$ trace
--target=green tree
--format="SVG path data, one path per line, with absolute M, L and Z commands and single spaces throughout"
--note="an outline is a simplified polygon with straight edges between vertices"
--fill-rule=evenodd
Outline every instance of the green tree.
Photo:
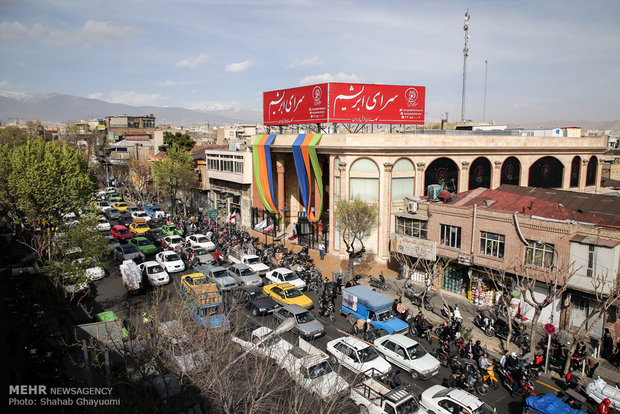
M 357 253 L 365 251 L 365 247 L 363 242 L 370 234 L 373 228 L 376 228 L 378 221 L 378 207 L 374 204 L 367 204 L 359 200 L 349 202 L 341 199 L 337 205 L 335 210 L 337 225 L 342 236 L 342 239 L 346 247 L 346 251 L 349 255 L 349 261 L 348 265 L 349 275 L 353 274 L 353 256 Z
M 168 131 L 164 131 L 163 137 L 164 145 L 159 146 L 158 149 L 159 151 L 166 152 L 172 147 L 176 145 L 182 149 L 186 152 L 192 150 L 196 143 L 187 133 L 183 133 L 179 132 L 173 133 Z
M 177 204 L 177 200 L 181 198 L 188 198 L 192 190 L 199 181 L 194 170 L 194 161 L 191 155 L 186 152 L 180 147 L 174 145 L 168 149 L 166 158 L 153 163 L 153 171 L 155 184 L 164 196 L 170 197 L 172 204 L 171 213 L 176 214 Z
M 24 145 L 27 141 L 29 136 L 29 130 L 18 126 L 8 126 L 6 127 L 0 128 L 0 144 L 7 144 L 10 146 Z
M 40 236 L 34 230 L 38 228 L 47 229 L 57 228 L 61 221 L 62 215 L 72 211 L 77 211 L 85 207 L 91 194 L 96 188 L 94 179 L 88 170 L 87 162 L 79 151 L 66 145 L 55 142 L 46 142 L 42 139 L 28 141 L 25 145 L 18 146 L 0 145 L 0 212 L 7 215 L 20 241 L 41 254 L 41 249 L 49 248 L 49 243 L 41 243 Z M 44 237 L 51 237 L 52 231 L 44 232 Z

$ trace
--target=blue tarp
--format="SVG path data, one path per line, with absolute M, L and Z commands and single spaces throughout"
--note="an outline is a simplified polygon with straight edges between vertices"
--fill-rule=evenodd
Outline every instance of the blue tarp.
M 373 311 L 379 311 L 392 306 L 393 300 L 392 300 L 386 296 L 372 290 L 364 286 L 359 285 L 343 289 L 343 292 L 347 292 L 354 296 L 358 298 L 358 303 Z
M 541 397 L 537 396 L 531 396 L 526 399 L 526 407 L 538 413 L 545 414 L 586 414 L 584 411 L 572 408 L 556 395 L 552 394 L 547 394 Z

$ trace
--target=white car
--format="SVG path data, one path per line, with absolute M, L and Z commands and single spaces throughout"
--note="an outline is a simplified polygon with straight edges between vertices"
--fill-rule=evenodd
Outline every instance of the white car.
M 109 209 L 113 208 L 110 203 L 106 200 L 100 200 L 96 202 L 96 206 L 103 212 L 104 212 Z
M 421 396 L 420 403 L 425 410 L 437 414 L 450 414 L 454 413 L 473 414 L 491 414 L 496 413 L 494 409 L 486 403 L 468 392 L 458 388 L 451 389 L 440 385 L 434 385 L 423 392 Z
M 98 219 L 98 223 L 96 226 L 97 230 L 102 231 L 110 231 L 111 229 L 111 225 L 109 221 L 105 218 L 102 217 Z
M 131 212 L 131 217 L 135 219 L 142 219 L 146 222 L 149 222 L 152 218 L 149 214 L 142 210 L 137 211 Z
M 159 253 L 155 257 L 156 261 L 169 273 L 180 272 L 185 270 L 185 264 L 177 253 L 173 251 L 164 251 Z
M 183 238 L 177 235 L 173 235 L 169 236 L 165 236 L 162 242 L 162 247 L 166 249 L 174 250 L 175 251 L 179 251 L 181 246 L 184 242 Z
M 100 266 L 93 265 L 87 262 L 86 258 L 79 258 L 74 261 L 75 264 L 80 265 L 86 267 L 85 271 L 85 275 L 87 279 L 93 281 L 103 279 L 105 276 L 105 270 Z
M 143 274 L 148 280 L 152 286 L 161 286 L 167 284 L 170 280 L 169 276 L 164 267 L 155 261 L 148 261 L 138 265 Z
M 425 380 L 439 373 L 440 363 L 437 359 L 427 352 L 421 344 L 414 340 L 402 334 L 394 334 L 380 337 L 374 341 L 377 351 L 389 362 L 410 373 L 412 379 L 421 379 Z
M 186 240 L 192 247 L 201 247 L 205 249 L 209 252 L 213 252 L 216 248 L 215 244 L 211 241 L 205 235 L 201 234 L 194 234 L 187 237 Z
M 358 374 L 365 373 L 387 374 L 391 371 L 391 367 L 390 363 L 380 356 L 373 346 L 357 338 L 349 336 L 345 336 L 329 341 L 326 346 L 326 351 L 331 356 L 333 361 L 337 362 L 354 373 Z
M 160 325 L 160 331 L 162 335 L 167 341 L 169 346 L 163 348 L 166 359 L 172 363 L 171 369 L 177 375 L 182 376 L 192 371 L 204 369 L 207 362 L 207 356 L 204 350 L 200 349 L 196 342 L 190 341 L 181 323 L 177 320 L 173 320 L 164 322 Z
M 301 290 L 306 290 L 306 282 L 299 278 L 296 273 L 286 268 L 277 268 L 273 270 L 266 273 L 266 279 L 276 284 L 285 283 L 289 283 Z

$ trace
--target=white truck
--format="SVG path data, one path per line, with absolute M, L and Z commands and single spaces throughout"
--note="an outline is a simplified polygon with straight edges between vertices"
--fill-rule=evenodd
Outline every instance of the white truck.
M 428 414 L 425 410 L 420 407 L 419 402 L 415 395 L 406 387 L 402 386 L 392 389 L 382 382 L 377 378 L 371 376 L 365 378 L 363 381 L 351 386 L 350 399 L 358 406 L 360 413 L 377 414 L 391 413 L 414 414 Z
M 287 371 L 292 378 L 300 385 L 307 390 L 315 393 L 324 399 L 328 399 L 347 389 L 349 385 L 341 376 L 334 372 L 329 362 L 329 356 L 303 339 L 298 337 L 299 345 L 295 346 L 277 336 L 273 336 L 255 350 L 260 353 L 274 359 L 279 366 Z M 252 331 L 251 341 L 245 341 L 235 337 L 233 341 L 241 345 L 244 349 L 248 349 L 263 338 L 267 337 L 272 331 L 269 327 L 261 327 Z
M 130 293 L 138 292 L 143 286 L 142 279 L 142 273 L 138 265 L 132 260 L 124 260 L 119 267 L 122 278 L 122 282 Z
M 241 263 L 245 264 L 262 277 L 270 270 L 268 266 L 261 262 L 259 257 L 254 254 L 247 254 L 240 251 L 232 248 L 228 256 L 228 260 L 233 263 Z

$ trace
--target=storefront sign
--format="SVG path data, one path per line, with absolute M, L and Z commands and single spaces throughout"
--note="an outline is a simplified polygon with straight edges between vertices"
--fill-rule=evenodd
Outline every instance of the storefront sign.
M 403 254 L 410 256 L 432 261 L 436 260 L 436 242 L 434 241 L 404 236 L 395 233 L 391 233 L 391 251 Z
M 458 263 L 462 265 L 471 265 L 472 263 L 472 257 L 468 255 L 459 254 L 458 259 Z

